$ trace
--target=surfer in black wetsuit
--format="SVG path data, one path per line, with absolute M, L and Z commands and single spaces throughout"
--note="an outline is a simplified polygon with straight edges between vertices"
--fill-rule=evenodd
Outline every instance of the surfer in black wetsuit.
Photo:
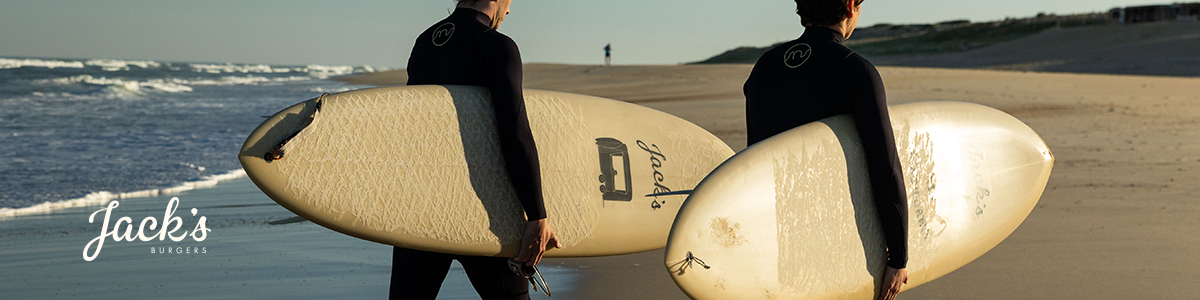
M 874 197 L 886 240 L 888 257 L 879 299 L 892 300 L 907 280 L 907 202 L 901 167 L 896 149 L 882 80 L 875 67 L 862 57 L 841 43 L 851 35 L 857 23 L 863 0 L 795 0 L 802 25 L 806 27 L 802 36 L 772 49 L 760 57 L 744 87 L 746 101 L 748 144 L 753 144 L 798 126 L 837 115 L 851 114 L 857 127 L 864 151 Z
M 509 37 L 496 31 L 509 11 L 511 0 L 458 0 L 457 8 L 449 17 L 436 23 L 418 37 L 410 57 L 407 70 L 409 76 L 408 85 L 442 84 L 483 86 L 490 90 L 501 148 L 507 170 L 527 218 L 521 249 L 515 260 L 530 266 L 537 264 L 548 247 L 561 247 L 549 225 L 543 202 L 537 151 L 526 114 L 522 88 L 522 63 L 516 43 Z M 391 299 L 432 299 L 436 297 L 453 259 L 459 260 L 475 289 L 483 299 L 529 299 L 527 280 L 509 270 L 506 257 L 479 257 L 436 253 L 396 247 L 394 251 L 390 295 Z

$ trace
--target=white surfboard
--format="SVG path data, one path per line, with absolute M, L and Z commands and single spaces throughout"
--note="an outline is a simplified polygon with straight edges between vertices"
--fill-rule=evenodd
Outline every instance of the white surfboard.
M 503 165 L 489 95 L 484 88 L 457 86 L 414 86 L 367 89 L 334 94 L 296 104 L 270 117 L 250 135 L 238 156 L 248 175 L 269 197 L 299 216 L 336 231 L 374 242 L 438 252 L 471 255 L 516 256 L 525 218 Z M 565 93 L 529 90 L 524 93 L 528 115 L 539 152 L 545 204 L 551 225 L 565 248 L 547 251 L 549 257 L 593 256 L 623 254 L 662 248 L 683 197 L 643 197 L 650 193 L 691 188 L 734 152 L 726 144 L 702 128 L 671 115 L 630 103 Z M 267 159 L 269 152 L 281 155 Z
M 886 260 L 885 245 L 871 192 L 857 131 L 850 116 L 837 116 L 795 128 L 747 148 L 716 169 L 690 195 L 674 223 L 666 250 L 666 266 L 684 292 L 695 299 L 872 299 L 878 292 Z M 922 102 L 889 106 L 909 200 L 908 283 L 906 289 L 921 285 L 965 265 L 1001 242 L 1025 219 L 1040 198 L 1051 171 L 1053 156 L 1038 135 L 1022 122 L 998 110 L 975 104 L 952 102 Z

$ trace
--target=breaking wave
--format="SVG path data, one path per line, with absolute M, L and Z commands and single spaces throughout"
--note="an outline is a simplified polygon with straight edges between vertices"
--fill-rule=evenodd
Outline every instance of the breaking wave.
M 102 191 L 90 193 L 83 197 L 74 199 L 52 202 L 46 202 L 28 207 L 16 208 L 0 208 L 0 219 L 26 215 L 47 214 L 57 210 L 76 207 L 95 206 L 102 206 L 113 200 L 134 198 L 153 197 L 161 195 L 174 194 L 196 189 L 209 188 L 215 186 L 220 182 L 239 178 L 247 175 L 243 169 L 239 169 L 222 174 L 206 176 L 194 181 L 189 181 L 169 188 L 145 190 L 121 193 Z
M 221 64 L 199 63 L 176 64 L 145 60 L 127 60 L 105 59 L 73 60 L 0 58 L 0 69 L 39 68 L 53 69 L 62 68 L 84 69 L 91 68 L 112 72 L 127 71 L 138 69 L 161 69 L 173 71 L 187 71 L 210 74 L 284 74 L 291 73 L 302 74 L 319 79 L 358 73 L 368 73 L 386 69 L 373 67 L 368 65 L 358 66 L 335 66 L 311 64 L 304 66 L 276 66 L 265 64 L 239 64 L 227 63 Z

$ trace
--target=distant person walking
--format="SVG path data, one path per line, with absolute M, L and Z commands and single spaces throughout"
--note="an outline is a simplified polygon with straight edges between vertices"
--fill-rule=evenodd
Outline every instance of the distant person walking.
M 605 54 L 605 65 L 611 65 L 611 44 L 607 44 L 604 48 Z

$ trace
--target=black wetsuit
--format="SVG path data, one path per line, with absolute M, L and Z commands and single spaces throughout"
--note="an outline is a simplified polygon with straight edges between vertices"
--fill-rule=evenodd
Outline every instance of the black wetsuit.
M 458 8 L 446 19 L 436 23 L 418 37 L 410 57 L 407 70 L 409 76 L 408 85 L 421 85 L 434 84 L 482 86 L 490 90 L 498 128 L 499 138 L 507 170 L 529 221 L 546 218 L 542 196 L 537 152 L 526 114 L 522 89 L 522 64 L 516 43 L 508 37 L 490 28 L 491 18 L 474 9 Z M 476 290 L 483 299 L 528 299 L 528 281 L 510 271 L 504 257 L 476 257 L 435 253 L 396 247 L 394 251 L 391 284 L 391 299 L 435 299 L 453 259 L 459 260 Z
M 907 202 L 901 167 L 897 153 L 882 80 L 875 67 L 862 57 L 843 45 L 843 35 L 831 29 L 820 27 L 807 27 L 803 35 L 798 39 L 779 46 L 765 53 L 758 61 L 744 87 L 746 99 L 748 145 L 753 144 L 795 127 L 837 115 L 848 114 L 853 116 L 861 139 L 874 196 L 888 248 L 888 265 L 896 269 L 905 268 L 907 261 Z

